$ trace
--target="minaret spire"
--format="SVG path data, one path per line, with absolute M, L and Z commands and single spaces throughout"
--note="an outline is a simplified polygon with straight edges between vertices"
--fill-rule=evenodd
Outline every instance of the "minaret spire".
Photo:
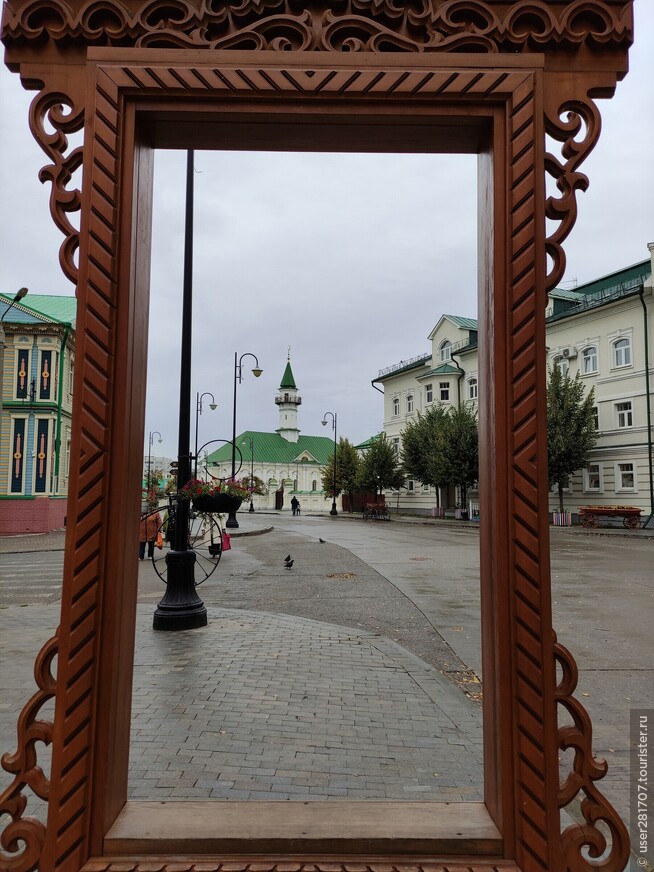
M 300 432 L 297 426 L 298 408 L 302 401 L 297 392 L 297 388 L 291 366 L 290 357 L 290 346 L 289 346 L 286 366 L 281 381 L 278 394 L 275 398 L 275 402 L 279 407 L 280 425 L 276 432 L 289 442 L 297 442 Z

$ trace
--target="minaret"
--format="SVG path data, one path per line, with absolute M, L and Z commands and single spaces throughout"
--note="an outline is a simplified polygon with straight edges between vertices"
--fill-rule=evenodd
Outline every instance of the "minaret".
M 290 347 L 289 349 L 287 363 L 279 388 L 279 393 L 275 398 L 275 403 L 279 406 L 280 425 L 276 432 L 288 441 L 294 443 L 298 441 L 300 431 L 297 426 L 298 407 L 302 401 L 298 393 L 290 362 Z

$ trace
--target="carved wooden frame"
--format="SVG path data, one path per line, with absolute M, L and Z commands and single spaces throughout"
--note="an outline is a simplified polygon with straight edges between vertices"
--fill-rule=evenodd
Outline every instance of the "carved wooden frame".
M 20 715 L 18 752 L 2 759 L 15 781 L 0 799 L 0 810 L 13 818 L 1 837 L 9 858 L 0 869 L 75 872 L 302 870 L 428 869 L 433 870 L 584 870 L 606 849 L 600 819 L 611 833 L 611 846 L 601 868 L 617 872 L 626 866 L 629 843 L 624 826 L 594 784 L 606 769 L 592 756 L 590 720 L 574 696 L 577 670 L 569 653 L 556 643 L 551 624 L 547 506 L 544 325 L 546 292 L 560 277 L 564 264 L 561 244 L 575 220 L 575 191 L 587 184 L 578 167 L 599 134 L 599 116 L 590 95 L 612 91 L 615 71 L 577 77 L 548 69 L 541 55 L 456 55 L 275 52 L 90 48 L 83 78 L 47 64 L 23 63 L 20 73 L 28 84 L 46 83 L 33 105 L 32 127 L 54 163 L 42 173 L 53 181 L 52 211 L 66 235 L 61 264 L 78 283 L 79 304 L 73 451 L 81 460 L 72 473 L 61 626 L 36 661 L 39 690 Z M 215 147 L 217 136 L 244 148 L 273 135 L 299 149 L 317 132 L 334 148 L 354 143 L 356 148 L 411 150 L 418 143 L 479 152 L 480 206 L 480 371 L 483 382 L 480 427 L 487 435 L 480 459 L 485 799 L 483 812 L 501 836 L 501 847 L 470 847 L 468 856 L 408 839 L 387 842 L 345 837 L 337 851 L 308 842 L 269 846 L 262 840 L 198 854 L 186 845 L 177 850 L 118 846 L 107 834 L 131 812 L 126 799 L 137 570 L 135 554 L 145 388 L 130 374 L 145 370 L 147 356 L 148 288 L 152 147 L 189 143 L 191 118 L 194 136 Z M 26 786 L 49 802 L 48 827 L 23 816 Z M 581 791 L 586 824 L 560 829 L 559 810 Z M 38 767 L 35 745 L 53 740 L 53 762 L 49 782 Z M 82 206 L 79 276 L 71 258 L 78 238 L 64 214 Z M 560 787 L 557 748 L 575 748 L 574 770 Z M 85 119 L 85 148 L 65 155 L 66 131 L 77 129 Z M 83 155 L 85 183 L 81 197 L 65 187 Z M 55 727 L 39 719 L 40 707 L 56 693 Z M 562 159 L 544 153 L 545 132 L 563 142 Z M 556 178 L 562 197 L 545 199 L 545 171 Z M 557 702 L 572 716 L 573 725 L 557 728 Z M 561 221 L 549 240 L 545 240 L 545 216 Z M 47 114 L 56 132 L 45 134 L 43 119 Z M 59 663 L 56 684 L 50 670 L 55 654 Z M 546 251 L 553 257 L 553 269 L 546 275 Z M 408 146 L 396 133 L 408 132 Z

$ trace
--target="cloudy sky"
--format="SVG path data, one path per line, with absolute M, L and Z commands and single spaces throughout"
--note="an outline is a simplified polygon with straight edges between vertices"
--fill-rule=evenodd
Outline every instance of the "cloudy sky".
M 428 334 L 442 313 L 476 316 L 476 160 L 474 156 L 406 155 L 352 155 L 196 152 L 193 393 L 213 392 L 219 408 L 212 413 L 205 402 L 198 440 L 230 439 L 235 354 L 255 353 L 264 372 L 258 380 L 251 375 L 252 357 L 243 359 L 243 380 L 238 389 L 238 429 L 273 430 L 279 425 L 274 399 L 290 347 L 291 361 L 302 400 L 298 425 L 306 435 L 332 435 L 319 424 L 326 410 L 338 413 L 339 433 L 357 443 L 382 429 L 382 396 L 370 386 L 380 369 L 429 351 Z M 566 246 L 568 267 L 565 279 L 573 286 L 647 258 L 647 243 L 654 240 L 654 2 L 636 0 L 636 42 L 630 57 L 630 71 L 612 101 L 600 101 L 604 129 L 596 149 L 581 167 L 590 177 L 590 189 L 579 197 L 579 218 Z M 38 171 L 46 161 L 27 128 L 31 96 L 3 66 L 0 75 L 1 128 L 0 291 L 10 294 L 25 284 L 31 293 L 70 294 L 73 290 L 58 266 L 59 233 L 49 217 L 48 188 L 38 182 Z M 153 453 L 176 455 L 186 156 L 181 152 L 160 152 L 156 155 L 151 327 L 146 433 L 156 430 L 164 437 Z

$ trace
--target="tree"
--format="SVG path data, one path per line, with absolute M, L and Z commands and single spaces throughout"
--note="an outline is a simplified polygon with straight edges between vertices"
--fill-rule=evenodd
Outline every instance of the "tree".
M 372 439 L 361 463 L 358 481 L 359 487 L 364 490 L 372 490 L 381 494 L 385 488 L 398 488 L 403 485 L 405 477 L 397 455 L 393 446 L 386 438 L 385 433 Z
M 417 413 L 417 419 L 408 423 L 402 434 L 402 461 L 405 473 L 410 477 L 435 487 L 437 506 L 440 498 L 439 488 L 446 484 L 442 459 L 442 444 L 446 412 L 443 406 L 439 404 L 429 408 L 425 414 Z
M 587 464 L 590 452 L 597 442 L 598 434 L 595 424 L 594 392 L 592 388 L 584 399 L 584 386 L 578 374 L 572 380 L 567 373 L 563 374 L 557 365 L 549 370 L 547 394 L 548 466 L 549 487 L 557 485 L 560 511 L 564 512 L 563 501 L 563 489 L 569 486 L 571 474 Z
M 161 486 L 161 482 L 164 477 L 164 472 L 160 469 L 152 469 L 147 472 L 145 479 L 145 486 L 143 489 L 145 495 L 145 500 L 152 505 L 157 505 L 159 501 L 164 495 L 164 490 Z
M 251 482 L 249 474 L 241 478 L 241 484 L 250 492 L 257 495 L 266 495 L 268 492 L 267 488 L 263 480 L 259 476 L 254 475 Z
M 478 480 L 479 470 L 478 429 L 476 412 L 464 403 L 458 406 L 450 408 L 443 419 L 440 461 L 444 480 L 449 484 L 459 486 L 461 508 L 467 508 L 467 488 Z
M 327 465 L 320 470 L 322 487 L 328 497 L 337 497 L 342 491 L 351 494 L 357 487 L 357 480 L 360 464 L 360 458 L 354 447 L 347 438 L 341 437 L 338 443 L 336 453 L 336 494 L 333 493 L 334 487 L 334 458 L 333 453 Z

